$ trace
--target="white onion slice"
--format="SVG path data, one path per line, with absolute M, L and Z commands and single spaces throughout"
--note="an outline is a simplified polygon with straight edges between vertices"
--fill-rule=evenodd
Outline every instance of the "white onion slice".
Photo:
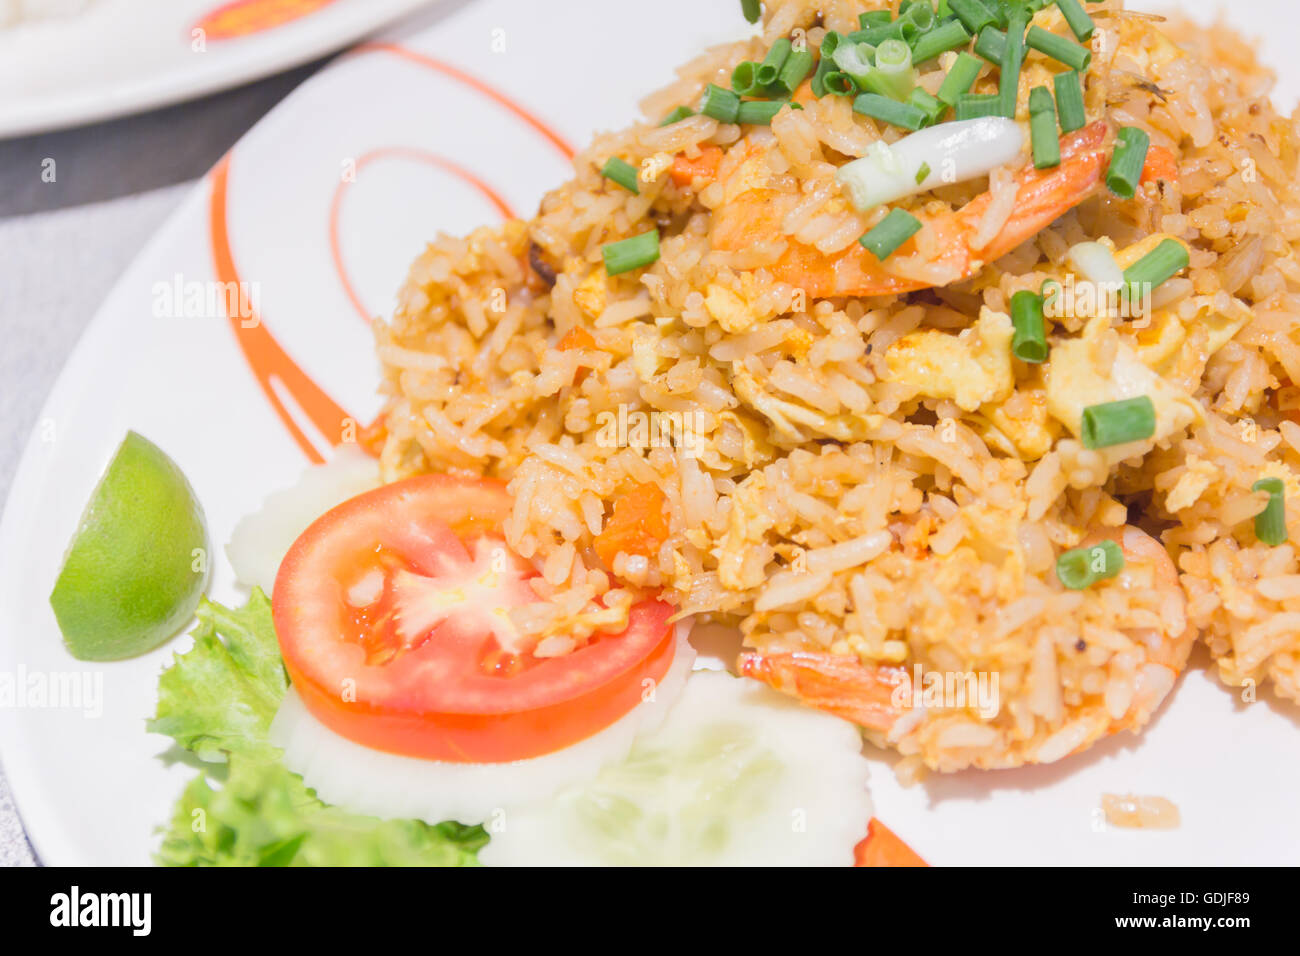
M 327 728 L 308 712 L 291 687 L 271 725 L 270 742 L 283 749 L 285 766 L 300 775 L 322 800 L 358 813 L 388 818 L 417 818 L 431 823 L 453 820 L 466 824 L 486 824 L 490 831 L 505 806 L 547 798 L 565 786 L 593 779 L 604 765 L 625 759 L 638 735 L 659 726 L 682 691 L 696 656 L 688 640 L 689 620 L 677 623 L 675 659 L 649 701 L 644 702 L 602 731 L 565 749 L 533 759 L 497 764 L 464 764 L 440 762 L 378 751 L 352 741 Z
M 1118 290 L 1124 283 L 1123 271 L 1119 266 L 1111 250 L 1103 242 L 1089 241 L 1076 244 L 1067 252 L 1067 261 L 1074 272 L 1086 280 L 1105 288 Z
M 345 445 L 338 448 L 332 458 L 325 464 L 308 468 L 293 486 L 269 495 L 257 511 L 243 518 L 236 526 L 226 547 L 226 553 L 238 580 L 243 584 L 260 587 L 267 595 L 271 595 L 279 565 L 293 543 L 309 525 L 327 511 L 350 498 L 379 486 L 380 482 L 378 462 L 356 446 Z
M 1024 144 L 1024 134 L 1018 123 L 1004 117 L 984 117 L 976 119 L 943 123 L 914 133 L 891 145 L 878 141 L 869 148 L 869 154 L 838 169 L 836 178 L 847 190 L 856 209 L 863 211 L 938 187 L 978 178 L 1018 159 Z M 929 172 L 917 181 L 926 166 Z

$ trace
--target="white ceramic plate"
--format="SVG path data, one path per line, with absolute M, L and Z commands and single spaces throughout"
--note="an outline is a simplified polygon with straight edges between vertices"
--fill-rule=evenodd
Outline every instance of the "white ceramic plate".
M 463 232 L 510 209 L 529 215 L 544 191 L 566 178 L 565 143 L 580 144 L 597 128 L 616 128 L 630 120 L 638 97 L 661 84 L 700 47 L 743 30 L 735 3 L 664 0 L 635 22 L 619 23 L 601 0 L 568 0 L 562 8 L 516 0 L 481 0 L 424 32 L 351 55 L 302 86 L 236 147 L 227 170 L 202 184 L 126 273 L 69 361 L 24 455 L 0 529 L 0 672 L 50 675 L 92 670 L 103 675 L 103 712 L 31 707 L 0 710 L 4 765 L 40 858 L 52 864 L 144 864 L 179 791 L 194 771 L 160 761 L 168 741 L 145 733 L 159 669 L 188 638 L 140 659 L 92 667 L 66 655 L 46 599 L 83 504 L 125 430 L 134 428 L 162 446 L 192 478 L 217 544 L 268 491 L 293 480 L 320 439 L 300 409 L 285 401 L 301 444 L 267 401 L 227 320 L 199 312 L 154 316 L 163 286 L 216 279 L 212 225 L 224 218 L 233 269 L 256 289 L 263 328 L 342 408 L 364 421 L 377 410 L 377 371 L 363 314 L 387 311 L 408 263 L 435 231 Z M 878 816 L 933 863 L 1281 863 L 1300 840 L 1294 795 L 1300 787 L 1297 708 L 1270 702 L 1243 704 L 1205 672 L 1203 660 L 1183 678 L 1170 703 L 1145 735 L 1115 737 L 1078 758 L 1051 767 L 941 777 L 909 790 L 898 785 L 886 759 L 876 755 L 872 784 Z M 1104 791 L 1166 795 L 1182 808 L 1183 828 L 1163 833 L 1099 829 L 1095 809 Z M 217 562 L 211 592 L 218 601 L 240 599 L 223 559 Z M 1282 24 L 1298 20 L 1280 0 L 1248 5 Z M 341 171 L 356 167 L 356 183 L 341 185 Z M 606 42 L 635 30 L 637 43 Z
M 106 119 L 172 103 L 224 89 L 305 63 L 342 47 L 435 0 L 92 0 L 92 5 L 79 14 L 23 22 L 0 30 L 0 138 Z

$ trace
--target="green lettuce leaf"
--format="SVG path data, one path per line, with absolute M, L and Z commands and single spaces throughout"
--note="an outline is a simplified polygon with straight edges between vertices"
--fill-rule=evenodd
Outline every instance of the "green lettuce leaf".
M 432 826 L 417 820 L 384 820 L 352 814 L 320 802 L 296 775 L 279 764 L 234 756 L 218 788 L 203 774 L 186 787 L 156 858 L 166 866 L 447 866 L 476 864 L 475 852 L 488 842 L 484 829 L 447 822 Z
M 175 656 L 172 664 L 160 676 L 158 706 L 155 718 L 148 722 L 149 730 L 172 737 L 182 747 L 209 761 L 220 762 L 235 754 L 274 760 L 280 752 L 267 741 L 268 729 L 288 685 L 272 622 L 270 600 L 257 588 L 243 609 L 231 610 L 204 599 L 196 612 L 200 623 L 193 633 L 195 641 L 192 650 Z
M 193 649 L 178 655 L 160 677 L 158 707 L 148 729 L 169 737 L 210 764 L 183 792 L 155 859 L 169 866 L 230 866 L 471 865 L 488 838 L 482 828 L 450 823 L 430 825 L 418 820 L 386 820 L 354 814 L 325 804 L 280 762 L 281 753 L 268 739 L 269 726 L 288 686 L 273 626 L 269 599 L 256 588 L 245 607 L 233 610 L 206 600 L 200 605 Z

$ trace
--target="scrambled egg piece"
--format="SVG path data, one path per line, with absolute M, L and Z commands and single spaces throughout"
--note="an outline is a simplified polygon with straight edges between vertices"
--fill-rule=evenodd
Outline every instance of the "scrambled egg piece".
M 573 298 L 575 305 L 591 320 L 597 319 L 604 311 L 607 304 L 608 292 L 604 274 L 602 269 L 596 269 L 574 289 Z
M 739 295 L 727 287 L 717 284 L 708 285 L 705 301 L 705 308 L 725 332 L 732 334 L 744 333 L 755 324 L 756 317 L 751 311 L 747 302 Z
M 1014 332 L 1009 316 L 984 307 L 976 325 L 955 335 L 931 329 L 909 333 L 893 344 L 886 353 L 887 372 L 885 379 L 911 388 L 914 394 L 931 398 L 950 399 L 965 411 L 974 411 L 982 405 L 1003 401 L 1011 395 L 1014 385 L 1010 347 Z
M 1186 468 L 1166 497 L 1166 509 L 1172 513 L 1190 507 L 1198 500 L 1218 474 L 1218 469 L 1210 462 L 1195 455 L 1188 455 L 1185 464 Z
M 1155 407 L 1156 429 L 1150 441 L 1158 442 L 1181 431 L 1200 418 L 1200 408 L 1193 399 L 1163 379 L 1143 363 L 1134 349 L 1109 328 L 1109 319 L 1102 317 L 1090 322 L 1082 337 L 1058 342 L 1053 345 L 1047 367 L 1047 399 L 1049 413 L 1077 436 L 1081 435 L 1082 413 L 1089 406 L 1145 396 L 1150 397 Z M 1098 369 L 1095 358 L 1102 345 L 1115 347 L 1114 358 L 1108 374 Z M 1122 446 L 1121 458 L 1132 452 L 1129 446 Z
M 994 445 L 1001 445 L 1000 450 L 1028 461 L 1038 460 L 1051 449 L 1060 427 L 1049 416 L 1046 390 L 1041 388 L 1022 388 L 1006 401 L 983 407 L 980 411 L 991 427 L 981 436 Z

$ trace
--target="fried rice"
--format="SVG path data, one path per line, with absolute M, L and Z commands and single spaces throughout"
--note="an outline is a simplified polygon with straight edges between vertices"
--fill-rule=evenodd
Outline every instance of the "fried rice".
M 535 218 L 435 240 L 412 266 L 392 319 L 375 323 L 386 397 L 381 462 L 386 479 L 438 470 L 507 478 L 515 507 L 505 531 L 511 547 L 539 566 L 538 601 L 515 619 L 553 654 L 625 625 L 628 606 L 645 590 L 662 590 L 682 611 L 734 623 L 763 662 L 792 654 L 844 662 L 858 676 L 828 689 L 767 672 L 768 682 L 860 722 L 874 739 L 902 752 L 902 772 L 1054 761 L 1117 729 L 1139 729 L 1169 691 L 1196 637 L 1208 647 L 1227 686 L 1271 683 L 1278 695 L 1300 701 L 1300 565 L 1293 545 L 1257 541 L 1254 521 L 1269 497 L 1251 488 L 1262 476 L 1282 479 L 1288 506 L 1300 504 L 1300 289 L 1297 125 L 1268 102 L 1272 76 L 1234 32 L 1126 11 L 1118 0 L 1088 5 L 1097 27 L 1084 85 L 1088 120 L 1143 129 L 1176 163 L 1176 174 L 1144 181 L 1131 201 L 1100 189 L 1002 257 L 953 282 L 923 239 L 899 269 L 934 287 L 892 295 L 810 295 L 777 265 L 792 243 L 828 259 L 847 251 L 874 220 L 845 201 L 835 172 L 903 131 L 854 113 L 847 97 L 810 98 L 763 126 L 741 127 L 698 114 L 659 126 L 673 108 L 697 103 L 707 83 L 729 86 L 733 68 L 793 35 L 816 48 L 828 30 L 851 31 L 874 2 L 767 0 L 761 34 L 708 50 L 641 105 L 647 120 L 598 138 L 574 160 L 574 177 L 545 197 Z M 1073 246 L 1104 238 L 1122 263 L 1161 235 L 1188 247 L 1191 266 L 1156 290 L 1152 313 L 1140 321 L 1051 318 L 1052 359 L 1040 367 L 1005 357 L 1011 295 L 1065 275 Z M 1126 356 L 1136 356 L 1171 405 L 1170 427 L 1117 453 L 1087 447 L 1054 409 L 1050 378 L 1065 382 L 1067 356 L 1103 384 Z M 883 722 L 861 714 L 853 679 L 927 672 L 997 675 L 1001 703 L 993 716 L 966 705 L 917 708 Z M 1016 214 L 1015 174 L 1029 162 L 1023 158 L 978 180 L 945 186 L 904 203 L 914 212 L 959 208 L 988 193 L 972 244 L 977 251 Z M 1126 571 L 1085 591 L 1064 588 L 1055 571 L 1061 552 L 1105 536 L 1125 543 Z M 716 241 L 720 217 L 757 184 L 780 212 L 775 229 L 729 247 Z M 601 246 L 658 228 L 661 257 L 648 268 L 607 276 Z M 1021 79 L 1018 119 L 1027 120 L 1028 90 L 1060 67 L 1030 50 Z M 599 175 L 611 155 L 641 170 L 637 195 Z M 934 93 L 953 54 L 921 70 L 920 85 Z M 1048 6 L 1032 22 L 1064 35 L 1060 13 Z M 974 92 L 997 92 L 996 72 L 984 66 Z M 1300 506 L 1286 509 L 1290 538 L 1300 533 Z M 1142 559 L 1143 539 L 1164 545 Z

